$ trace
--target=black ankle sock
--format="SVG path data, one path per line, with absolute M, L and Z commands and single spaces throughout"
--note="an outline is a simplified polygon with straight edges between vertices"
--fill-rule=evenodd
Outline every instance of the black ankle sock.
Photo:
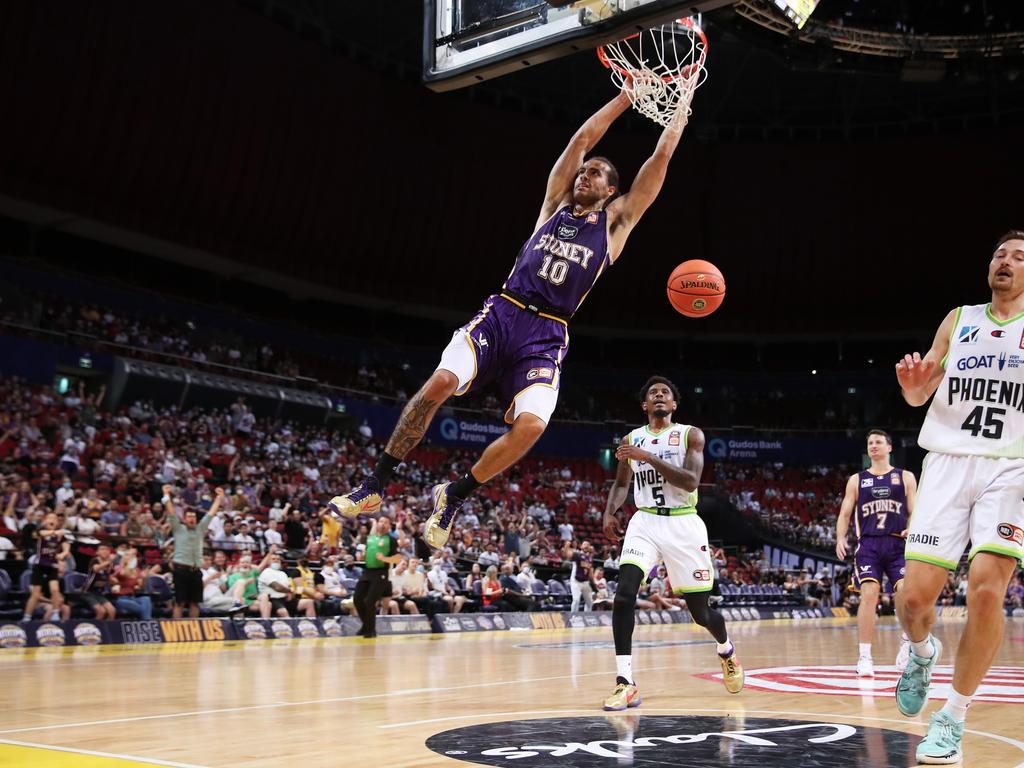
M 386 452 L 382 452 L 377 462 L 374 472 L 374 476 L 382 487 L 389 481 L 395 469 L 402 461 Z
M 616 680 L 616 684 L 624 684 L 629 685 L 630 683 L 627 679 L 621 676 L 617 676 Z
M 458 499 L 464 499 L 471 493 L 480 487 L 481 483 L 475 479 L 471 471 L 466 473 L 463 477 L 453 482 L 448 489 L 448 495 Z

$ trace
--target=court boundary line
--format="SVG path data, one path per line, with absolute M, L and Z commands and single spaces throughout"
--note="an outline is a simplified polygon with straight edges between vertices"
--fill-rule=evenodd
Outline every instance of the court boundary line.
M 139 763 L 161 766 L 168 768 L 207 768 L 197 764 L 163 760 L 156 758 L 141 757 L 127 754 L 103 752 L 79 748 L 44 744 L 6 739 L 0 739 L 0 745 L 7 745 L 11 746 L 69 753 L 93 757 L 108 758 L 133 761 Z

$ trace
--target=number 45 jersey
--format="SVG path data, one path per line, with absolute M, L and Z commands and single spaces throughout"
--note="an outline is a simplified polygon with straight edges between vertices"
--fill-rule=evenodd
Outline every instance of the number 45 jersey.
M 634 473 L 633 482 L 634 505 L 642 509 L 695 509 L 698 499 L 698 491 L 689 492 L 668 484 L 661 474 L 647 462 L 630 459 L 630 466 Z M 680 467 L 684 465 L 687 448 L 687 439 L 691 426 L 672 423 L 662 431 L 653 432 L 646 426 L 635 429 L 628 435 L 630 444 L 653 454 L 666 463 Z
M 919 445 L 929 451 L 953 455 L 981 456 L 995 458 L 1024 458 L 1024 313 L 1003 322 L 994 318 L 989 305 L 969 305 L 958 308 L 946 358 L 942 362 L 945 372 L 930 406 L 919 437 Z

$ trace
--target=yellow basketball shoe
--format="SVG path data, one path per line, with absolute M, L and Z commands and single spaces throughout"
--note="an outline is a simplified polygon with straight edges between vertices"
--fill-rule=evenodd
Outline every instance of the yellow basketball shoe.
M 464 500 L 449 496 L 447 491 L 452 483 L 448 482 L 434 486 L 432 492 L 434 503 L 433 512 L 427 520 L 423 536 L 423 540 L 431 547 L 437 549 L 444 547 L 448 540 L 456 514 L 460 510 Z
M 743 689 L 744 683 L 744 672 L 734 650 L 732 654 L 727 657 L 719 657 L 723 673 L 723 683 L 725 687 L 729 692 L 734 694 L 738 693 Z
M 375 514 L 380 510 L 382 499 L 379 483 L 375 477 L 370 476 L 354 489 L 346 494 L 332 498 L 328 504 L 328 508 L 337 515 L 349 518 L 354 518 L 364 514 Z
M 642 701 L 636 684 L 618 683 L 613 693 L 604 702 L 603 709 L 606 711 L 620 711 L 639 706 Z

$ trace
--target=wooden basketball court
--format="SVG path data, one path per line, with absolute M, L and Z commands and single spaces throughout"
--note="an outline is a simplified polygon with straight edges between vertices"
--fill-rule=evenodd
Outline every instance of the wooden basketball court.
M 690 625 L 637 627 L 634 665 L 643 699 L 642 707 L 623 713 L 603 713 L 599 707 L 615 681 L 609 629 L 535 631 L 359 639 L 332 639 L 3 650 L 0 656 L 6 702 L 0 735 L 0 766 L 130 766 L 145 765 L 268 768 L 297 764 L 305 768 L 336 766 L 429 766 L 486 765 L 613 766 L 908 766 L 936 699 L 913 721 L 898 715 L 891 695 L 896 676 L 891 667 L 900 637 L 892 621 L 882 624 L 875 646 L 876 679 L 862 682 L 855 679 L 856 631 L 853 619 L 733 623 L 730 628 L 748 675 L 746 690 L 733 697 L 711 675 L 721 670 L 706 633 Z M 1024 621 L 1009 619 L 1004 646 L 968 720 L 965 767 L 1024 766 Z M 936 630 L 952 653 L 962 624 L 947 623 Z M 933 696 L 949 685 L 949 667 L 943 664 L 936 675 Z

